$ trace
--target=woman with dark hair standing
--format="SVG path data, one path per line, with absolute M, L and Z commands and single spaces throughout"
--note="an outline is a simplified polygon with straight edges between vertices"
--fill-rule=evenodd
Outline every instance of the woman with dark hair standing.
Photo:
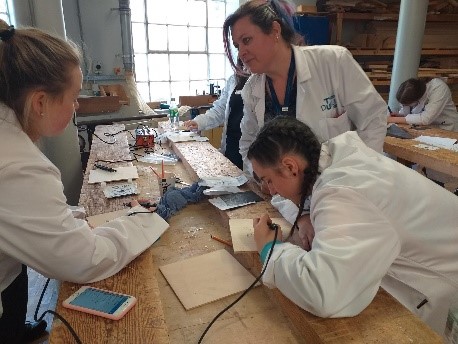
M 458 131 L 458 113 L 452 98 L 451 92 L 447 84 L 442 80 L 438 78 L 434 78 L 428 82 L 422 79 L 411 78 L 403 82 L 399 87 L 396 97 L 401 106 L 400 110 L 396 113 L 392 113 L 388 119 L 388 123 L 405 123 L 419 125 L 432 125 L 445 130 Z
M 227 17 L 223 26 L 223 36 L 226 53 L 233 66 L 237 69 L 230 45 L 230 36 L 241 60 L 252 74 L 242 92 L 244 107 L 244 116 L 241 123 L 240 151 L 244 162 L 244 170 L 251 174 L 251 167 L 246 155 L 249 146 L 262 125 L 278 115 L 287 115 L 298 119 L 309 126 L 321 142 L 329 139 L 349 130 L 355 130 L 366 144 L 377 151 L 382 152 L 386 128 L 387 105 L 377 92 L 364 72 L 347 49 L 339 46 L 299 46 L 301 38 L 294 30 L 291 16 L 295 8 L 287 1 L 271 0 L 252 0 L 243 4 L 232 14 Z M 289 221 L 291 218 L 290 203 L 274 198 L 272 202 Z
M 64 195 L 60 172 L 42 153 L 35 144 L 41 137 L 52 137 L 60 134 L 65 129 L 79 105 L 77 100 L 82 84 L 79 52 L 73 44 L 35 28 L 16 29 L 0 19 L 0 275 L 0 342 L 4 344 L 29 342 L 42 335 L 46 328 L 46 321 L 25 324 L 28 296 L 27 266 L 50 278 L 78 283 L 94 282 L 114 275 L 157 240 L 155 228 L 160 222 L 163 229 L 168 225 L 158 216 L 139 206 L 138 201 L 131 201 L 133 216 L 123 216 L 91 230 L 86 221 L 74 218 Z
M 310 128 L 296 119 L 282 116 L 267 123 L 250 146 L 247 155 L 258 178 L 268 186 L 271 194 L 284 196 L 302 209 L 306 198 L 311 197 L 310 219 L 314 228 L 314 237 L 309 249 L 305 250 L 282 240 L 280 229 L 275 243 L 275 232 L 268 227 L 271 220 L 267 214 L 254 221 L 254 236 L 262 262 L 266 264 L 263 282 L 270 287 L 276 287 L 288 298 L 302 308 L 320 317 L 350 317 L 358 314 L 370 304 L 381 286 L 405 306 L 440 334 L 444 332 L 448 309 L 458 290 L 458 198 L 418 173 L 367 147 L 355 132 L 347 132 L 321 144 Z M 266 259 L 271 251 L 272 255 L 267 264 Z

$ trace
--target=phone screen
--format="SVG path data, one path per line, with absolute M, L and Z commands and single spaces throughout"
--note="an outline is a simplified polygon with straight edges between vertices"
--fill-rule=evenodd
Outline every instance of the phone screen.
M 92 288 L 87 288 L 85 290 L 69 303 L 72 305 L 92 309 L 101 312 L 109 314 L 114 314 L 117 310 L 128 298 L 128 296 L 116 294 Z

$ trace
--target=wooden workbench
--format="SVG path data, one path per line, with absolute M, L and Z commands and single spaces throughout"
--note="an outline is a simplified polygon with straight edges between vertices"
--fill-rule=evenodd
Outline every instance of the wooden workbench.
M 206 327 L 216 314 L 235 299 L 237 295 L 186 311 L 159 270 L 159 266 L 224 248 L 233 254 L 232 249 L 210 238 L 211 234 L 230 240 L 227 218 L 244 218 L 257 216 L 267 211 L 273 216 L 278 216 L 268 201 L 225 212 L 220 212 L 206 200 L 190 205 L 169 219 L 170 227 L 156 243 L 115 276 L 93 284 L 94 286 L 134 295 L 138 298 L 138 304 L 121 320 L 113 321 L 63 308 L 60 303 L 75 291 L 80 285 L 62 282 L 56 311 L 67 319 L 85 343 L 196 343 Z M 388 294 L 381 289 L 370 306 L 359 315 L 353 318 L 331 319 L 318 318 L 300 309 L 283 296 L 280 292 L 263 287 L 258 287 L 251 291 L 238 303 L 218 319 L 206 335 L 203 343 L 387 343 L 442 343 L 441 338 Z M 241 172 L 207 142 L 175 143 L 174 148 L 184 161 L 174 166 L 166 166 L 166 171 L 171 171 L 186 182 L 193 182 L 201 175 L 237 175 Z M 129 198 L 106 200 L 99 186 L 87 184 L 88 172 L 85 176 L 80 202 L 90 215 L 121 209 Z M 116 142 L 112 145 L 103 144 L 98 138 L 94 140 L 88 164 L 88 170 L 97 159 L 129 159 L 127 140 L 124 132 L 115 136 Z M 137 182 L 141 197 L 152 198 L 159 194 L 157 179 L 147 165 L 137 163 L 140 178 Z M 53 344 L 75 342 L 66 328 L 57 318 L 54 322 L 49 342 Z M 259 256 L 255 253 L 234 255 L 244 266 L 255 274 L 260 272 Z M 96 132 L 100 138 L 107 132 L 114 133 L 122 129 L 121 125 L 98 127 Z M 255 184 L 250 184 L 250 188 L 256 189 Z
M 388 136 L 385 138 L 384 149 L 385 152 L 409 162 L 415 163 L 423 166 L 449 175 L 458 178 L 458 152 L 453 151 L 441 148 L 437 150 L 428 150 L 416 147 L 420 142 L 409 139 L 402 139 Z M 414 138 L 423 135 L 427 136 L 446 137 L 458 140 L 458 132 L 454 132 L 426 126 L 428 129 L 420 129 L 426 127 L 419 127 L 417 129 L 405 124 L 396 124 L 400 127 L 410 133 Z

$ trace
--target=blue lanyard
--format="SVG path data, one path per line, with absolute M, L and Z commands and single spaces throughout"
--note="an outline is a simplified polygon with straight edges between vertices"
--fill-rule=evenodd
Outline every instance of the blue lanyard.
M 288 72 L 288 77 L 286 87 L 284 102 L 284 107 L 279 102 L 271 78 L 267 76 L 267 79 L 271 97 L 272 103 L 273 108 L 275 113 L 287 113 L 289 108 L 291 105 L 291 94 L 294 87 L 295 77 L 295 62 L 294 53 L 295 52 L 291 51 L 291 57 L 290 64 Z

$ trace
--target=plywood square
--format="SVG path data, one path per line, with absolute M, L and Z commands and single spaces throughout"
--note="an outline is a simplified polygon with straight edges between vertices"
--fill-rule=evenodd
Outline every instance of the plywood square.
M 233 248 L 234 252 L 256 252 L 257 250 L 255 240 L 254 241 L 253 219 L 229 219 L 229 225 L 232 238 Z M 278 224 L 282 230 L 283 238 L 285 238 L 289 233 L 292 226 L 290 223 L 283 218 L 271 218 L 272 222 Z
M 99 226 L 114 219 L 128 214 L 129 209 L 126 209 L 128 208 L 120 210 L 96 215 L 87 217 L 87 222 L 94 228 Z
M 187 310 L 215 301 L 245 290 L 253 283 L 255 279 L 230 253 L 225 250 L 220 250 L 194 257 L 181 261 L 159 267 L 161 271 L 180 301 Z

